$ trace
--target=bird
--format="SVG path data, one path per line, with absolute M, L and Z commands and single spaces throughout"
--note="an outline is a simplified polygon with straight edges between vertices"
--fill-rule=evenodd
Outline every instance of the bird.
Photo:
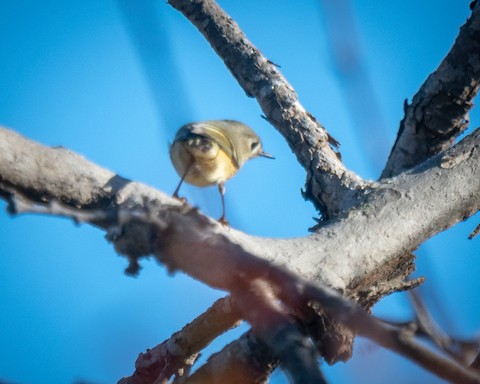
M 249 160 L 257 157 L 274 158 L 271 154 L 264 152 L 261 140 L 255 132 L 248 126 L 238 121 L 232 120 L 209 120 L 201 122 L 194 122 L 183 125 L 178 131 L 170 147 L 170 158 L 175 169 L 181 179 L 173 194 L 173 197 L 185 201 L 179 197 L 179 190 L 184 181 L 190 184 L 201 187 L 217 185 L 221 197 L 222 215 L 217 221 L 228 227 L 229 223 L 226 218 L 224 197 L 225 193 L 225 182 L 236 174 L 243 165 Z

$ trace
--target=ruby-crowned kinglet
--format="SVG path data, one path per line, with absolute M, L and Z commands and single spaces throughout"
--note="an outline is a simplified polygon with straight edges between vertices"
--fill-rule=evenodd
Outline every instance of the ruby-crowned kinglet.
M 170 158 L 181 179 L 173 195 L 178 199 L 178 193 L 183 181 L 200 187 L 218 184 L 222 205 L 222 215 L 219 220 L 223 224 L 228 225 L 225 215 L 224 195 L 225 191 L 225 181 L 233 177 L 246 161 L 259 156 L 273 158 L 273 155 L 263 152 L 261 140 L 254 131 L 243 123 L 231 120 L 212 120 L 208 121 L 186 124 L 179 129 L 170 148 Z

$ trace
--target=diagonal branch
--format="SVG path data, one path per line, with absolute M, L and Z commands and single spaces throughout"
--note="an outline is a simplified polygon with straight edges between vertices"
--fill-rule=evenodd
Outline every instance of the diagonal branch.
M 415 321 L 409 324 L 414 332 L 430 341 L 442 351 L 461 364 L 466 365 L 480 345 L 478 340 L 461 340 L 453 338 L 446 334 L 435 322 L 428 310 L 417 289 L 409 292 L 415 315 Z
M 336 143 L 329 135 L 324 128 L 300 103 L 296 93 L 274 64 L 262 55 L 260 51 L 248 40 L 235 22 L 212 0 L 189 1 L 185 0 L 169 0 L 170 4 L 185 15 L 201 32 L 248 95 L 256 98 L 266 117 L 284 137 L 307 173 L 306 191 L 305 195 L 327 219 L 350 206 L 352 202 L 350 198 L 355 190 L 365 186 L 365 182 L 359 177 L 345 167 L 328 143 Z
M 405 104 L 405 116 L 400 125 L 398 135 L 385 168 L 382 174 L 382 178 L 396 176 L 405 170 L 409 169 L 451 146 L 459 135 L 468 127 L 469 119 L 468 113 L 473 105 L 473 100 L 477 94 L 480 84 L 480 4 L 475 4 L 471 16 L 460 30 L 459 34 L 453 46 L 436 71 L 431 74 L 414 97 L 411 104 Z
M 185 384 L 202 384 L 206 383 L 219 384 L 225 383 L 234 384 L 267 384 L 269 376 L 273 370 L 278 365 L 278 361 L 266 344 L 261 341 L 251 332 L 247 332 L 238 339 L 225 346 L 221 351 L 210 356 L 207 362 L 197 370 L 187 379 Z
M 240 314 L 233 304 L 230 297 L 226 297 L 218 300 L 204 313 L 188 324 L 180 331 L 173 334 L 170 338 L 153 348 L 145 352 L 140 354 L 135 364 L 136 370 L 131 376 L 126 377 L 119 381 L 119 384 L 134 384 L 149 383 L 161 380 L 169 380 L 171 376 L 182 370 L 194 361 L 199 352 L 205 348 L 211 341 L 234 326 L 240 319 Z
M 471 364 L 471 368 L 475 369 L 476 370 L 480 371 L 480 352 L 479 352 L 472 363 Z
M 278 298 L 269 281 L 262 278 L 249 280 L 248 284 L 240 284 L 237 291 L 232 291 L 232 295 L 236 298 L 236 302 L 245 319 L 250 324 L 255 335 L 267 345 L 272 352 L 281 362 L 282 367 L 289 374 L 292 384 L 327 384 L 317 362 L 318 356 L 313 343 L 309 339 L 308 335 L 300 329 L 290 310 L 279 302 Z

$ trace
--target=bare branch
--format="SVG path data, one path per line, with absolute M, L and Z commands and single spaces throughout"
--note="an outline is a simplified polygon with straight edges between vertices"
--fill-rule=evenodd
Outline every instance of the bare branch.
M 478 371 L 480 371 L 480 352 L 476 357 L 472 363 L 470 367 Z
M 468 237 L 468 239 L 472 240 L 475 237 L 480 233 L 480 223 L 472 232 Z
M 413 340 L 410 333 L 390 328 L 382 322 L 371 317 L 354 303 L 347 300 L 331 289 L 309 283 L 287 271 L 263 261 L 244 251 L 239 246 L 225 244 L 225 239 L 217 238 L 215 242 L 210 241 L 201 247 L 197 244 L 197 255 L 188 247 L 171 239 L 177 235 L 174 223 L 166 226 L 163 219 L 136 211 L 130 211 L 118 216 L 124 218 L 124 226 L 136 221 L 151 225 L 157 237 L 153 249 L 158 259 L 172 268 L 174 266 L 212 286 L 231 291 L 238 302 L 253 304 L 247 308 L 243 305 L 242 316 L 252 322 L 255 330 L 260 336 L 266 337 L 268 344 L 285 358 L 292 356 L 287 350 L 281 336 L 287 335 L 303 345 L 303 338 L 298 339 L 298 332 L 292 332 L 293 323 L 286 323 L 287 319 L 278 316 L 279 311 L 267 311 L 271 321 L 262 322 L 255 318 L 265 313 L 265 309 L 278 299 L 262 300 L 259 306 L 250 300 L 252 289 L 256 292 L 254 285 L 271 286 L 292 314 L 298 310 L 310 314 L 310 306 L 321 312 L 325 312 L 361 335 L 370 338 L 386 348 L 393 350 L 412 360 L 441 377 L 452 381 L 459 380 L 463 383 L 480 383 L 480 377 L 447 359 L 435 354 Z M 293 353 L 293 369 L 291 360 L 285 362 L 292 374 L 296 374 L 307 360 L 297 354 L 303 355 L 303 348 L 299 348 Z M 310 369 L 308 377 L 299 375 L 294 377 L 300 380 L 320 379 Z M 280 327 L 274 326 L 272 334 L 265 328 L 280 320 Z M 196 264 L 203 258 L 207 259 L 202 266 Z M 55 211 L 61 212 L 61 205 Z M 186 258 L 187 253 L 191 258 Z
M 352 201 L 346 196 L 352 196 L 354 190 L 365 186 L 365 182 L 351 171 L 347 170 L 337 155 L 327 143 L 335 141 L 329 136 L 325 129 L 300 103 L 296 93 L 274 64 L 262 55 L 260 51 L 248 40 L 235 22 L 212 0 L 193 1 L 179 0 L 169 0 L 170 4 L 185 15 L 201 32 L 248 95 L 255 97 L 267 118 L 285 138 L 294 153 L 307 172 L 306 192 L 305 197 L 311 200 L 326 218 L 348 208 Z
M 231 292 L 240 314 L 230 307 L 225 318 L 218 318 L 224 302 L 219 303 L 170 339 L 139 357 L 135 373 L 121 382 L 126 384 L 145 382 L 166 383 L 173 373 L 189 368 L 202 348 L 241 317 L 249 322 L 256 337 L 250 336 L 250 345 L 242 344 L 248 336 L 233 344 L 237 349 L 234 368 L 239 373 L 228 371 L 228 382 L 252 382 L 267 375 L 279 359 L 295 382 L 325 382 L 316 360 L 320 336 L 308 327 L 307 320 L 321 322 L 326 318 L 337 320 L 350 331 L 348 338 L 356 332 L 416 362 L 444 379 L 480 384 L 480 375 L 432 352 L 414 340 L 409 332 L 392 328 L 367 314 L 359 305 L 341 296 L 339 291 L 363 301 L 358 289 L 377 291 L 367 299 L 369 304 L 388 292 L 411 286 L 401 281 L 411 270 L 411 252 L 427 238 L 475 213 L 480 207 L 479 189 L 480 134 L 478 130 L 447 152 L 430 159 L 410 172 L 379 183 L 367 183 L 345 168 L 329 144 L 336 144 L 321 125 L 300 105 L 297 95 L 276 68 L 248 41 L 235 23 L 211 0 L 169 0 L 194 23 L 207 38 L 248 94 L 256 97 L 269 120 L 279 129 L 307 172 L 307 195 L 326 218 L 337 218 L 317 227 L 317 234 L 301 239 L 258 239 L 233 230 L 229 231 L 187 205 L 183 205 L 159 192 L 115 175 L 62 148 L 50 149 L 31 142 L 7 130 L 0 129 L 0 196 L 9 201 L 12 213 L 34 212 L 71 217 L 76 221 L 90 223 L 106 230 L 117 251 L 129 258 L 129 273 L 138 273 L 140 257 L 152 254 L 172 271 L 181 270 L 210 286 Z M 447 147 L 466 126 L 465 119 L 478 88 L 478 79 L 472 76 L 468 85 L 445 101 L 442 88 L 428 100 L 414 100 L 412 109 L 408 111 L 392 155 L 404 149 L 402 140 L 408 140 L 409 114 L 418 119 L 416 108 L 421 108 L 424 113 L 420 120 L 433 124 L 437 130 L 426 124 L 416 145 L 428 144 L 423 159 L 416 157 L 416 164 Z M 186 375 L 177 381 L 184 383 L 206 382 L 204 374 L 225 377 L 226 364 L 219 368 L 210 363 L 190 376 Z M 449 116 L 429 114 L 428 108 L 455 110 Z M 252 349 L 263 352 L 261 362 L 252 362 Z M 375 275 L 381 275 L 387 283 L 382 288 L 375 284 Z M 473 44 L 477 44 L 475 14 L 472 18 Z M 204 321 L 217 321 L 214 328 L 206 330 Z M 398 261 L 406 255 L 409 262 L 407 267 Z M 441 66 L 437 72 L 447 71 Z
M 240 285 L 238 290 L 232 292 L 244 317 L 251 325 L 255 335 L 268 345 L 273 354 L 281 361 L 282 367 L 289 373 L 292 383 L 305 384 L 326 384 L 325 380 L 317 362 L 318 357 L 314 345 L 304 333 L 300 330 L 296 321 L 288 309 L 279 302 L 277 296 L 269 282 L 262 278 L 248 281 L 248 290 L 244 284 Z
M 469 120 L 468 113 L 473 105 L 473 100 L 477 94 L 480 84 L 480 7 L 477 3 L 474 8 L 471 16 L 462 28 L 453 46 L 436 71 L 431 74 L 414 97 L 411 105 L 405 104 L 405 116 L 401 123 L 396 141 L 381 177 L 383 178 L 395 176 L 405 170 L 409 169 L 451 146 L 455 140 L 468 126 Z
M 410 332 L 390 328 L 381 321 L 370 316 L 354 304 L 343 299 L 339 299 L 334 292 L 330 292 L 326 289 L 308 283 L 291 285 L 289 280 L 282 276 L 284 287 L 281 296 L 288 304 L 295 307 L 300 303 L 296 300 L 303 302 L 309 301 L 312 306 L 324 311 L 330 312 L 331 315 L 336 314 L 336 319 L 352 329 L 357 331 L 359 335 L 369 338 L 386 348 L 394 351 L 415 362 L 436 375 L 452 382 L 473 383 L 480 383 L 480 376 L 469 370 L 429 350 L 414 340 Z M 273 280 L 278 276 L 272 276 Z
M 219 352 L 214 354 L 208 359 L 207 363 L 194 372 L 191 376 L 186 379 L 186 384 L 202 384 L 206 383 L 213 384 L 267 384 L 269 375 L 278 364 L 278 360 L 274 357 L 270 349 L 251 332 L 247 332 L 238 339 L 226 346 Z
M 209 285 L 236 293 L 249 290 L 251 282 L 263 280 L 273 285 L 275 293 L 292 309 L 292 313 L 307 302 L 317 302 L 326 313 L 349 327 L 387 347 L 409 356 L 443 377 L 452 377 L 465 374 L 465 382 L 478 382 L 451 362 L 432 357 L 416 345 L 398 340 L 402 337 L 369 320 L 366 314 L 334 292 L 309 283 L 277 266 L 286 265 L 305 279 L 324 283 L 342 290 L 355 280 L 360 280 L 384 263 L 410 251 L 428 237 L 476 212 L 480 206 L 478 167 L 480 156 L 480 129 L 444 154 L 431 159 L 413 172 L 388 181 L 369 191 L 369 197 L 346 216 L 320 229 L 315 235 L 302 239 L 267 239 L 253 238 L 232 230 L 227 231 L 217 223 L 202 216 L 198 212 L 140 184 L 126 181 L 123 187 L 116 190 L 109 207 L 118 213 L 87 217 L 83 210 L 81 219 L 109 229 L 110 237 L 117 250 L 136 262 L 137 256 L 153 253 L 172 270 L 180 269 Z M 65 150 L 49 149 L 33 143 L 3 128 L 0 132 L 0 190 L 3 196 L 28 196 L 31 177 L 38 184 L 31 194 L 32 199 L 38 199 L 38 191 L 42 191 L 40 202 L 63 195 L 58 186 L 78 182 L 86 189 L 89 183 L 81 183 L 85 173 L 101 197 L 105 196 L 104 188 L 112 190 L 109 182 L 113 175 L 103 169 L 98 180 L 93 176 L 97 167 L 90 167 L 87 161 Z M 87 206 L 99 204 L 94 199 L 82 200 L 84 195 L 93 196 L 87 191 L 77 193 L 77 201 L 68 201 L 73 211 L 80 202 Z M 65 162 L 71 165 L 70 172 L 56 172 Z M 18 156 L 26 146 L 29 150 L 28 156 Z M 45 164 L 49 170 L 38 169 L 37 164 Z M 433 199 L 427 191 L 438 191 Z M 413 220 L 416 225 L 412 227 L 404 222 Z
M 422 335 L 432 342 L 441 350 L 463 365 L 467 365 L 467 361 L 471 360 L 472 350 L 478 349 L 479 345 L 479 341 L 463 341 L 454 339 L 441 330 L 435 322 L 426 307 L 424 302 L 417 291 L 410 291 L 409 293 L 415 312 L 416 319 L 414 323 L 415 328 L 415 333 Z
M 261 328 L 270 325 L 269 321 L 262 325 L 256 318 L 279 297 L 289 313 L 304 313 L 310 319 L 312 306 L 319 314 L 325 313 L 353 330 L 387 348 L 401 354 L 441 377 L 450 381 L 459 380 L 463 383 L 480 383 L 480 376 L 432 352 L 413 340 L 411 332 L 393 329 L 369 315 L 357 305 L 341 296 L 336 292 L 326 287 L 310 283 L 281 268 L 257 258 L 236 245 L 230 244 L 222 235 L 207 241 L 202 245 L 195 243 L 195 251 L 190 248 L 191 244 L 175 241 L 175 237 L 179 236 L 175 223 L 166 224 L 164 217 L 136 211 L 125 211 L 117 217 L 124 217 L 123 226 L 139 221 L 151 227 L 152 250 L 159 260 L 171 268 L 180 269 L 195 278 L 215 287 L 230 291 L 240 303 L 250 302 L 253 306 L 247 308 L 243 305 L 242 316 Z M 273 321 L 281 320 L 280 328 L 275 327 L 271 335 L 264 329 L 254 329 L 260 336 L 266 337 L 271 348 L 277 351 L 285 351 L 283 344 L 277 344 L 280 340 L 278 331 L 287 330 L 287 335 L 294 335 L 285 320 L 270 311 Z M 259 307 L 251 302 L 249 292 L 256 291 L 254 285 L 272 286 L 276 297 L 266 301 L 262 299 Z M 293 358 L 301 367 L 304 359 L 295 352 Z M 282 358 L 291 357 L 288 353 L 282 354 Z M 63 214 L 68 216 L 70 208 Z M 298 348 L 298 352 L 302 353 L 302 348 Z M 61 205 L 56 211 L 61 212 Z M 287 366 L 293 362 L 287 361 Z
M 153 348 L 139 355 L 135 364 L 135 372 L 130 376 L 119 381 L 119 384 L 133 384 L 150 383 L 161 380 L 168 380 L 172 376 L 191 364 L 192 364 L 199 352 L 205 348 L 211 341 L 235 325 L 240 319 L 240 314 L 232 304 L 230 296 L 218 300 L 204 313 L 188 324 L 180 331 L 173 334 L 170 338 Z
M 151 188 L 122 178 L 65 149 L 48 148 L 32 142 L 9 130 L 0 129 L 0 195 L 7 197 L 13 195 L 28 196 L 29 200 L 42 203 L 57 199 L 73 208 L 134 207 L 158 211 L 168 223 L 174 223 L 186 232 L 176 240 L 192 246 L 204 242 L 207 237 L 220 235 L 241 246 L 249 252 L 279 265 L 284 265 L 310 281 L 318 281 L 343 291 L 353 286 L 363 290 L 376 283 L 372 273 L 377 273 L 381 281 L 390 279 L 383 266 L 394 260 L 405 269 L 406 262 L 401 257 L 420 245 L 424 240 L 475 213 L 480 207 L 480 180 L 478 165 L 480 154 L 480 130 L 476 131 L 443 156 L 438 156 L 412 172 L 376 185 L 368 191 L 368 198 L 358 201 L 358 207 L 343 217 L 318 229 L 317 233 L 308 237 L 296 239 L 273 239 L 252 237 L 232 229 L 226 231 L 223 227 L 201 215 L 194 209 Z M 114 241 L 118 251 L 136 258 L 151 253 L 150 235 L 139 230 L 128 232 L 128 228 Z M 397 284 L 399 279 L 398 268 L 389 265 L 388 271 L 396 269 L 394 276 Z M 97 220 L 94 224 L 106 229 L 106 224 Z M 365 286 L 360 283 L 366 279 L 371 282 Z M 64 191 L 73 190 L 70 197 Z

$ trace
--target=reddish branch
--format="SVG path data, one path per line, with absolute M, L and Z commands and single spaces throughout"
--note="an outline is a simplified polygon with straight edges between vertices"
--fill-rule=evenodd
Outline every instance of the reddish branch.
M 258 339 L 252 332 L 247 332 L 238 339 L 227 345 L 219 352 L 210 356 L 207 362 L 186 379 L 185 384 L 202 384 L 206 383 L 217 384 L 229 383 L 230 384 L 267 384 L 271 373 L 278 364 L 278 359 L 276 359 L 269 347 Z
M 200 352 L 214 339 L 231 328 L 233 324 L 237 323 L 240 319 L 240 314 L 231 301 L 230 296 L 216 301 L 207 311 L 185 326 L 182 330 L 175 333 L 167 340 L 153 348 L 139 355 L 135 365 L 135 371 L 132 376 L 120 380 L 118 384 L 135 384 L 150 383 L 161 380 L 168 380 L 174 375 L 182 375 L 184 368 L 192 364 Z

